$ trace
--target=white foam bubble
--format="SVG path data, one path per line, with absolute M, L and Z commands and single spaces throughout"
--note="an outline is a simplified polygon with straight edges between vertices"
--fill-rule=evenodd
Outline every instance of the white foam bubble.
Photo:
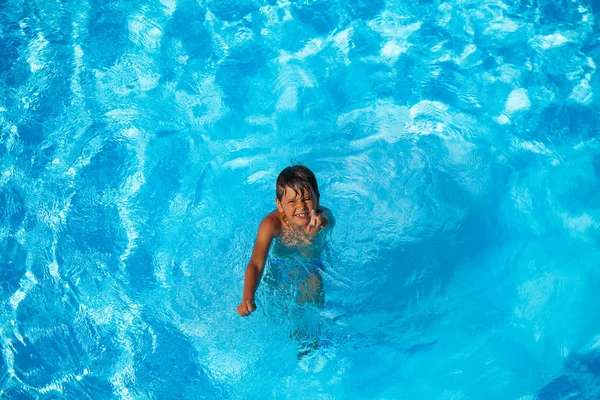
M 320 38 L 316 38 L 311 40 L 300 50 L 293 55 L 298 59 L 303 60 L 310 56 L 318 54 L 324 47 L 325 42 Z
M 160 0 L 160 3 L 165 7 L 164 9 L 164 13 L 169 16 L 173 14 L 177 7 L 176 1 L 174 0 Z
M 145 15 L 139 14 L 128 20 L 129 39 L 134 43 L 148 51 L 152 51 L 157 50 L 160 46 L 163 32 L 155 23 L 155 21 L 148 19 Z
M 477 48 L 474 44 L 470 44 L 466 46 L 465 47 L 461 55 L 457 58 L 455 58 L 455 63 L 460 64 L 463 62 L 472 54 L 477 50 Z
M 20 288 L 11 296 L 9 301 L 11 305 L 14 309 L 17 309 L 20 303 L 20 302 L 24 300 L 27 294 L 31 289 L 32 287 L 38 283 L 37 278 L 30 271 L 26 271 L 25 275 L 20 281 Z
M 507 124 L 511 121 L 510 120 L 506 114 L 501 114 L 495 117 L 494 118 L 494 119 L 498 124 L 503 125 Z
M 33 40 L 29 46 L 29 57 L 26 59 L 29 64 L 31 72 L 35 72 L 45 67 L 44 58 L 44 49 L 48 46 L 49 42 L 45 38 L 43 34 L 39 32 L 35 40 Z
M 546 35 L 544 36 L 538 35 L 532 38 L 530 42 L 534 47 L 538 47 L 544 50 L 547 50 L 553 48 L 559 47 L 571 41 L 561 33 L 557 31 L 557 33 Z
M 399 44 L 396 40 L 392 40 L 385 43 L 380 52 L 381 57 L 389 59 L 391 61 L 396 61 L 399 55 L 406 52 L 408 48 L 406 43 Z
M 368 22 L 368 26 L 373 30 L 379 33 L 384 37 L 389 38 L 393 38 L 404 39 L 421 28 L 421 22 L 415 22 L 411 24 L 405 25 L 406 17 L 397 14 L 389 11 L 385 11 L 374 19 Z
M 263 170 L 262 171 L 258 171 L 254 173 L 247 178 L 247 182 L 248 184 L 252 184 L 263 179 L 264 178 L 270 176 L 271 172 L 273 171 Z
M 413 105 L 410 109 L 410 113 L 413 118 L 421 114 L 425 114 L 429 113 L 433 109 L 439 111 L 444 112 L 448 110 L 448 106 L 443 103 L 437 101 L 423 100 Z
M 223 164 L 223 167 L 229 168 L 233 170 L 241 168 L 246 167 L 256 158 L 254 157 L 240 157 L 228 161 Z
M 286 110 L 291 111 L 296 110 L 297 106 L 298 94 L 297 87 L 292 86 L 286 88 L 280 96 L 276 105 L 276 109 L 279 111 Z
M 353 33 L 353 29 L 354 28 L 350 27 L 338 33 L 333 37 L 333 41 L 338 48 L 347 56 L 349 52 L 350 47 L 350 38 Z
M 507 18 L 500 18 L 490 23 L 490 25 L 485 29 L 484 34 L 487 35 L 491 35 L 497 37 L 503 37 L 508 33 L 512 33 L 517 31 L 519 27 L 515 22 Z
M 598 227 L 598 225 L 590 215 L 586 213 L 582 213 L 581 215 L 575 217 L 568 213 L 561 213 L 559 214 L 566 229 L 570 230 L 570 233 L 574 235 L 583 233 L 587 230 L 593 227 Z
M 586 76 L 580 81 L 578 85 L 574 87 L 569 97 L 569 98 L 581 104 L 587 105 L 592 101 L 593 95 L 592 89 L 589 83 L 591 77 L 590 74 L 586 74 Z
M 531 105 L 528 95 L 527 90 L 523 88 L 518 88 L 511 91 L 505 104 L 505 111 L 509 113 L 513 113 L 517 111 L 529 109 Z

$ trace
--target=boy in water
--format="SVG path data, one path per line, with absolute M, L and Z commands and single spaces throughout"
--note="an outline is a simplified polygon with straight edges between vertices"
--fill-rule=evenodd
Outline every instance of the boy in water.
M 330 210 L 319 205 L 320 194 L 315 176 L 306 166 L 296 165 L 284 169 L 277 178 L 276 187 L 276 200 L 277 209 L 266 216 L 260 224 L 250 261 L 246 269 L 242 301 L 237 308 L 239 316 L 247 316 L 256 310 L 255 293 L 262 277 L 265 265 L 271 244 L 275 238 L 274 254 L 297 255 L 305 258 L 314 259 L 318 258 L 321 249 L 319 237 L 323 236 L 322 231 L 331 229 L 334 223 L 333 216 Z M 315 301 L 321 296 L 321 278 L 317 271 L 311 271 L 304 282 L 299 284 L 301 291 L 300 302 Z

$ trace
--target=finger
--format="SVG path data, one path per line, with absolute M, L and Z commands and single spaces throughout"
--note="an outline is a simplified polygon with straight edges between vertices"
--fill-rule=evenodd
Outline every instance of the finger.
M 245 302 L 244 304 L 247 314 L 248 315 L 249 315 L 256 310 L 256 306 L 254 302 Z
M 315 220 L 315 226 L 317 227 L 321 227 L 323 224 L 323 219 L 321 215 L 318 215 Z
M 311 212 L 311 218 L 309 224 L 309 228 L 315 227 L 317 223 L 318 217 L 315 209 L 312 209 Z
M 248 316 L 251 312 L 249 309 L 248 305 L 247 303 L 243 303 L 239 305 L 239 314 L 242 316 Z

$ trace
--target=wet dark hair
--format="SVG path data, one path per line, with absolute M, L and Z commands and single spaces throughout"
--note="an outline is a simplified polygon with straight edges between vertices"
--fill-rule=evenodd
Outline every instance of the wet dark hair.
M 303 193 L 305 189 L 309 191 L 313 190 L 317 197 L 320 198 L 320 195 L 316 178 L 313 172 L 303 165 L 292 165 L 292 166 L 285 168 L 279 175 L 276 182 L 276 195 L 280 202 L 284 195 L 287 186 L 290 188 L 299 196 L 303 197 Z

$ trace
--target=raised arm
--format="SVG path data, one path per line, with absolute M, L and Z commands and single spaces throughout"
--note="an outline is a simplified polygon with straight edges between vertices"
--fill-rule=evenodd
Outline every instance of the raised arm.
M 269 215 L 264 218 L 259 227 L 258 233 L 255 242 L 251 258 L 246 269 L 245 276 L 242 302 L 238 305 L 238 314 L 241 316 L 248 316 L 257 309 L 254 300 L 255 294 L 263 274 L 264 268 L 272 240 L 277 235 L 279 222 L 276 217 Z
M 331 229 L 335 224 L 335 220 L 332 213 L 330 209 L 323 207 L 318 207 L 320 208 L 311 210 L 311 219 L 309 225 L 305 228 L 305 232 L 313 235 L 318 233 L 324 229 Z
M 334 227 L 335 225 L 335 219 L 331 210 L 325 207 L 320 207 L 320 211 L 325 220 L 324 227 L 330 229 Z

